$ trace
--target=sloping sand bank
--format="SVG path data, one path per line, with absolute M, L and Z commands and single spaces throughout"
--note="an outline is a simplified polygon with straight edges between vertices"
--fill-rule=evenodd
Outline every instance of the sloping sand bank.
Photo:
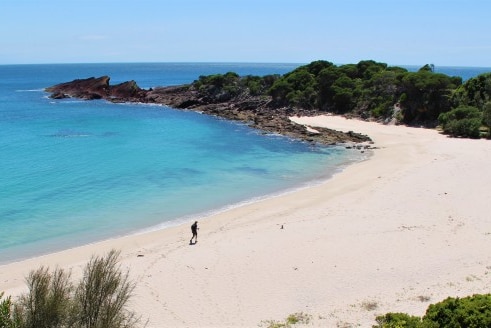
M 188 224 L 159 231 L 111 240 L 0 267 L 0 289 L 14 295 L 24 290 L 24 278 L 30 270 L 42 265 L 72 268 L 74 277 L 80 276 L 80 269 L 93 254 L 103 254 L 112 248 L 122 249 L 123 267 L 128 267 L 137 284 L 132 307 L 146 319 L 149 327 L 256 327 L 264 320 L 284 320 L 290 313 L 303 312 L 312 315 L 312 325 L 326 327 L 372 327 L 376 315 L 388 312 L 405 312 L 422 316 L 427 306 L 450 296 L 463 296 L 490 292 L 491 280 L 491 170 L 491 143 L 486 140 L 451 139 L 431 130 L 382 125 L 330 116 L 294 118 L 299 123 L 367 134 L 375 141 L 374 154 L 369 160 L 353 165 L 323 184 L 248 205 L 200 220 L 199 243 L 189 246 L 191 235 Z

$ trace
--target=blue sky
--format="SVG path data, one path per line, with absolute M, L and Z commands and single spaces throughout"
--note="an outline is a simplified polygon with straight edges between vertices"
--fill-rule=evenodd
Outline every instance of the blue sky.
M 306 63 L 319 59 L 328 60 L 337 64 L 355 63 L 361 60 L 370 59 L 394 65 L 422 65 L 430 63 L 440 66 L 472 66 L 491 67 L 491 0 L 256 0 L 0 0 L 0 64 L 50 63 L 137 62 L 273 62 Z

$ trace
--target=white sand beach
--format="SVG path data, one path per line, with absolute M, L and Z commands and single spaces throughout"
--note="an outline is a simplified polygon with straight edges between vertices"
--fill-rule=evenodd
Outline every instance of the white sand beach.
M 382 125 L 332 116 L 293 118 L 299 123 L 367 134 L 373 139 L 376 150 L 369 160 L 351 166 L 325 183 L 280 196 L 250 204 L 199 220 L 199 243 L 189 246 L 190 224 L 148 233 L 110 240 L 28 260 L 0 266 L 0 290 L 14 296 L 25 290 L 24 278 L 30 270 L 45 265 L 72 269 L 74 278 L 80 275 L 80 269 L 94 254 L 103 255 L 113 248 L 122 250 L 122 266 L 128 269 L 137 286 L 131 305 L 148 322 L 147 327 L 258 327 L 264 320 L 284 321 L 289 314 L 302 312 L 312 316 L 310 327 L 372 327 L 375 316 L 389 312 L 404 312 L 421 316 L 429 304 L 440 301 L 449 296 L 464 296 L 490 292 L 491 280 L 491 169 L 491 141 L 448 138 L 434 130 Z

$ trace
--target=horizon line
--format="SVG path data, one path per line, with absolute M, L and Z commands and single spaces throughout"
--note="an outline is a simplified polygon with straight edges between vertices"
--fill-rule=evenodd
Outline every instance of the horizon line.
M 126 61 L 104 62 L 105 61 L 97 62 L 57 62 L 23 63 L 0 63 L 0 66 L 12 66 L 45 65 L 97 65 L 120 64 L 223 64 L 274 64 L 297 65 L 302 66 L 317 61 L 330 61 L 325 59 L 320 59 L 307 62 L 280 62 L 258 61 Z M 420 68 L 426 65 L 434 65 L 435 68 L 442 67 L 465 68 L 491 68 L 491 66 L 480 66 L 448 65 L 438 65 L 430 63 L 424 64 L 391 64 L 381 61 L 373 60 L 373 61 L 386 64 L 393 67 L 411 67 Z M 358 64 L 356 63 L 336 63 L 332 62 L 333 64 L 338 66 L 343 65 Z M 367 59 L 368 62 L 373 59 Z M 361 62 L 366 60 L 360 60 Z

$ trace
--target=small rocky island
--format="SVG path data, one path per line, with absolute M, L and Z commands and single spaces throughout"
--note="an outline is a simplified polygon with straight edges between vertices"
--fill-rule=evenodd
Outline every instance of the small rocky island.
M 76 98 L 88 100 L 103 99 L 114 103 L 129 102 L 160 104 L 178 109 L 191 110 L 231 120 L 243 122 L 266 133 L 276 133 L 297 139 L 320 144 L 355 143 L 370 141 L 368 136 L 352 132 L 346 133 L 329 129 L 321 128 L 309 129 L 305 126 L 292 122 L 289 117 L 297 115 L 313 115 L 318 113 L 314 111 L 302 110 L 276 104 L 271 97 L 262 93 L 257 94 L 251 93 L 250 88 L 238 86 L 234 89 L 219 79 L 203 82 L 201 78 L 193 83 L 179 86 L 158 87 L 147 90 L 140 88 L 134 80 L 115 85 L 110 85 L 110 76 L 103 76 L 96 78 L 78 79 L 68 82 L 58 84 L 45 89 L 53 99 Z M 228 73 L 224 75 L 215 75 L 222 77 L 236 73 Z M 233 75 L 233 79 L 239 79 L 237 75 Z

